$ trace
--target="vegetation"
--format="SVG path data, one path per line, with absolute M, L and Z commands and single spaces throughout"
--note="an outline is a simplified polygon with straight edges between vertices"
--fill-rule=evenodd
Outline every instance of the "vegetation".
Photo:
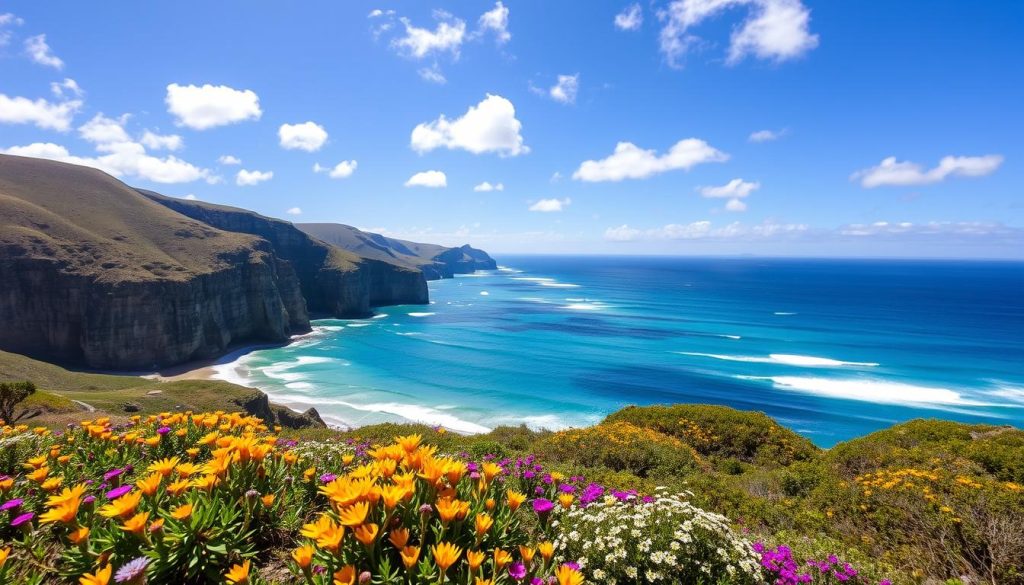
M 36 392 L 36 386 L 30 381 L 24 381 L 20 382 L 0 382 L 0 422 L 14 422 L 14 407 Z

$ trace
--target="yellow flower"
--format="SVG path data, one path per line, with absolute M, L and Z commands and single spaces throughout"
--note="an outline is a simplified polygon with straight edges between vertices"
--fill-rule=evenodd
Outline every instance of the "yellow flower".
M 526 500 L 526 495 L 516 491 L 508 490 L 506 494 L 508 506 L 512 511 L 516 511 Z
M 420 444 L 422 440 L 422 435 L 418 434 L 413 434 L 409 435 L 395 437 L 395 442 L 403 448 L 408 453 L 414 452 Z
M 113 567 L 108 564 L 105 567 L 101 568 L 94 573 L 82 575 L 79 580 L 80 585 L 108 585 L 112 574 Z
M 40 516 L 40 522 L 44 523 L 61 522 L 69 525 L 75 521 L 80 504 L 80 500 L 76 498 L 74 500 L 63 502 L 49 510 Z
M 0 550 L 0 568 L 2 568 L 6 563 L 11 551 L 11 547 L 7 547 Z
M 172 458 L 167 458 L 156 461 L 148 466 L 147 471 L 151 472 L 158 473 L 165 477 L 171 474 L 180 461 L 178 457 L 174 457 Z
M 363 544 L 370 547 L 375 541 L 379 531 L 378 525 L 373 523 L 368 523 L 354 528 L 353 532 L 357 540 L 358 540 Z
M 477 570 L 486 558 L 486 554 L 481 551 L 471 551 L 466 551 L 466 558 L 470 568 L 471 573 Z
M 493 580 L 491 579 L 484 579 L 480 577 L 476 577 L 474 581 L 474 585 L 493 585 Z
M 193 507 L 192 504 L 187 503 L 177 507 L 171 511 L 171 517 L 174 519 L 179 521 L 188 519 L 191 515 L 193 511 Z
M 396 507 L 398 503 L 405 495 L 405 490 L 403 487 L 395 485 L 389 485 L 381 488 L 381 496 L 384 501 L 385 507 L 388 511 L 392 510 Z
M 493 525 L 493 521 L 492 517 L 484 513 L 480 513 L 475 518 L 475 527 L 477 536 L 481 537 L 487 533 Z
M 462 553 L 462 549 L 454 544 L 446 542 L 439 543 L 441 544 L 431 546 L 435 564 L 439 567 L 442 573 L 446 572 L 448 568 L 457 562 Z
M 495 571 L 499 571 L 502 569 L 512 561 L 512 556 L 510 553 L 499 548 L 496 548 L 494 551 Z
M 368 502 L 360 502 L 344 508 L 340 511 L 339 515 L 342 525 L 347 526 L 356 526 L 364 523 L 369 507 Z
M 584 581 L 583 575 L 578 571 L 572 568 L 569 565 L 565 564 L 558 568 L 555 574 L 558 581 L 559 585 L 582 585 Z
M 136 485 L 142 493 L 144 495 L 148 497 L 154 495 L 158 490 L 164 476 L 158 472 L 154 472 L 148 476 L 137 481 Z
M 149 512 L 140 512 L 124 522 L 121 528 L 126 531 L 135 534 L 141 534 L 144 530 L 149 516 Z
M 420 548 L 415 546 L 405 546 L 400 552 L 403 563 L 407 570 L 415 566 L 418 560 L 420 552 Z
M 558 496 L 558 500 L 561 505 L 564 509 L 568 509 L 571 507 L 575 497 L 571 494 L 563 493 Z
M 447 523 L 456 518 L 461 509 L 461 501 L 448 498 L 439 498 L 435 505 L 440 518 L 443 523 Z
M 401 550 L 406 546 L 409 536 L 409 530 L 405 528 L 397 528 L 390 531 L 389 540 L 396 549 Z
M 356 578 L 356 569 L 354 565 L 346 565 L 333 574 L 333 585 L 354 585 Z
M 233 585 L 243 585 L 249 583 L 250 561 L 246 559 L 241 565 L 235 564 L 230 569 L 224 576 L 226 583 Z
M 197 465 L 190 462 L 187 462 L 179 464 L 175 467 L 175 470 L 180 477 L 185 478 L 189 477 L 199 472 L 201 468 Z
M 220 478 L 216 475 L 211 474 L 205 475 L 198 479 L 192 480 L 190 485 L 197 488 L 210 491 L 220 483 Z
M 68 537 L 71 542 L 76 545 L 80 544 L 88 539 L 91 530 L 87 527 L 81 527 L 68 533 Z
M 537 550 L 546 561 L 548 561 L 552 558 L 554 550 L 553 543 L 548 541 L 538 543 Z
M 100 514 L 108 518 L 117 517 L 125 518 L 133 514 L 139 503 L 142 496 L 142 492 L 131 492 L 118 498 L 100 509 Z
M 502 470 L 501 466 L 495 463 L 491 462 L 486 462 L 482 465 L 482 469 L 485 481 L 489 483 L 496 476 L 501 474 Z
M 291 556 L 300 568 L 305 569 L 309 567 L 312 561 L 313 556 L 315 552 L 315 547 L 311 545 L 304 545 L 293 550 Z
M 527 566 L 531 563 L 535 553 L 535 549 L 529 546 L 520 545 L 519 549 L 522 560 Z
M 49 473 L 49 467 L 43 466 L 27 474 L 26 478 L 30 480 L 38 483 L 42 483 L 47 477 Z

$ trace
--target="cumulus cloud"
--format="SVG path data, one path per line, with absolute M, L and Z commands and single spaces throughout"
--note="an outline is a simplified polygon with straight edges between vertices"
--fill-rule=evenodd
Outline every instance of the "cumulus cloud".
M 729 200 L 725 206 L 725 211 L 736 212 L 742 212 L 747 210 L 747 204 L 739 199 L 734 198 Z
M 619 142 L 612 155 L 600 160 L 588 160 L 583 162 L 573 174 L 574 179 L 589 182 L 618 181 L 625 179 L 641 179 L 672 170 L 687 170 L 699 164 L 727 161 L 729 156 L 696 137 L 678 141 L 667 153 L 659 155 L 653 150 L 645 150 L 629 142 Z
M 81 109 L 83 102 L 78 99 L 54 102 L 41 98 L 33 100 L 19 96 L 10 97 L 0 92 L 0 123 L 15 124 L 32 124 L 41 129 L 55 130 L 63 132 L 68 130 L 76 113 Z
M 54 55 L 46 41 L 46 34 L 41 34 L 27 38 L 24 43 L 26 53 L 32 61 L 38 64 L 57 69 L 62 69 L 65 63 L 58 57 Z
M 621 30 L 632 31 L 639 30 L 643 21 L 642 9 L 638 3 L 634 3 L 626 8 L 615 16 L 614 21 L 615 27 Z
M 221 155 L 218 159 L 218 163 L 225 166 L 232 165 L 239 165 L 242 161 L 238 158 L 232 155 Z
M 485 99 L 476 105 L 469 108 L 463 116 L 450 120 L 443 115 L 431 122 L 417 125 L 412 132 L 410 144 L 412 149 L 420 153 L 428 152 L 438 148 L 459 149 L 466 150 L 475 154 L 493 152 L 503 156 L 515 156 L 529 152 L 520 133 L 523 124 L 515 117 L 515 109 L 511 101 L 501 96 L 488 94 Z
M 557 83 L 549 89 L 549 94 L 552 99 L 564 104 L 574 103 L 578 92 L 578 82 L 579 74 L 573 75 L 559 75 Z
M 399 19 L 405 30 L 404 36 L 394 39 L 391 44 L 399 52 L 411 58 L 422 59 L 435 54 L 449 53 L 456 58 L 459 54 L 460 48 L 466 37 L 466 23 L 446 12 L 440 11 L 435 11 L 434 16 L 438 23 L 434 30 L 417 27 L 407 18 Z
M 872 223 L 844 225 L 835 231 L 840 235 L 861 238 L 876 236 L 883 237 L 917 236 L 922 237 L 934 237 L 938 238 L 960 236 L 972 237 L 983 236 L 1019 236 L 1024 234 L 1024 230 L 993 222 L 943 221 L 934 221 L 921 223 L 905 222 L 876 221 Z
M 198 199 L 194 194 L 188 194 L 183 197 L 183 199 L 187 200 L 194 201 Z
M 749 7 L 749 12 L 745 20 L 733 29 L 726 63 L 735 64 L 752 54 L 756 58 L 781 62 L 798 57 L 815 48 L 819 42 L 818 36 L 809 31 L 810 11 L 798 0 L 673 0 L 659 16 L 663 23 L 660 35 L 660 48 L 670 66 L 679 68 L 689 50 L 701 41 L 692 31 L 694 27 L 731 8 L 739 6 Z
M 223 85 L 215 86 L 208 83 L 202 86 L 190 85 L 184 86 L 173 83 L 168 86 L 165 100 L 169 112 L 176 117 L 176 124 L 198 130 L 202 130 L 236 123 L 248 120 L 258 120 L 262 114 L 258 95 L 251 90 L 239 90 Z
M 271 171 L 247 170 L 243 169 L 238 171 L 236 178 L 236 184 L 239 186 L 253 186 L 269 180 L 273 178 L 274 173 Z
M 83 139 L 96 144 L 98 149 L 103 150 L 109 149 L 114 144 L 131 142 L 131 139 L 124 127 L 129 115 L 123 115 L 116 119 L 107 117 L 100 113 L 78 128 L 80 135 Z
M 748 141 L 754 143 L 760 143 L 772 141 L 779 139 L 786 133 L 786 129 L 780 130 L 770 130 L 766 129 L 753 132 L 748 136 Z
M 504 187 L 503 183 L 499 183 L 493 184 L 487 181 L 481 183 L 474 186 L 473 191 L 479 192 L 503 191 Z
M 24 22 L 22 19 L 11 13 L 2 13 L 0 16 L 0 47 L 7 46 L 10 42 L 12 34 L 9 28 L 22 25 Z
M 339 179 L 346 178 L 352 175 L 355 171 L 358 164 L 356 160 L 350 160 L 348 161 L 342 161 L 333 167 L 326 167 L 322 166 L 318 163 L 314 164 L 313 171 L 316 173 L 327 173 L 330 178 Z
M 447 186 L 447 179 L 444 172 L 435 170 L 429 170 L 416 173 L 405 182 L 404 187 L 411 187 L 442 188 Z
M 479 19 L 479 25 L 481 33 L 490 31 L 494 33 L 497 44 L 507 43 L 511 38 L 511 34 L 508 30 L 509 13 L 509 9 L 499 0 L 493 9 L 484 13 Z
M 184 144 L 183 138 L 179 135 L 161 135 L 146 129 L 140 140 L 146 147 L 155 150 L 159 150 L 163 149 L 173 151 L 180 149 Z
M 747 196 L 761 186 L 758 182 L 748 182 L 738 178 L 730 181 L 724 185 L 720 186 L 706 186 L 700 188 L 700 192 L 703 197 L 712 198 L 742 198 Z
M 61 82 L 51 82 L 50 87 L 52 92 L 57 98 L 62 99 L 73 97 L 81 97 L 84 93 L 84 92 L 74 79 L 66 78 Z
M 670 224 L 660 227 L 645 229 L 632 228 L 627 224 L 606 229 L 603 237 L 609 241 L 625 242 L 651 240 L 735 239 L 740 238 L 753 239 L 775 237 L 794 237 L 807 232 L 809 228 L 804 224 L 789 224 L 770 221 L 747 226 L 736 221 L 716 228 L 708 219 L 684 224 Z
M 883 186 L 917 186 L 938 183 L 949 177 L 979 177 L 988 175 L 996 171 L 1002 164 L 1004 156 L 992 154 L 981 156 L 945 156 L 936 167 L 926 170 L 919 164 L 907 161 L 899 161 L 894 157 L 885 158 L 879 165 L 852 173 L 851 180 L 859 180 L 863 187 L 868 188 Z
M 444 84 L 448 81 L 441 71 L 437 63 L 435 63 L 430 67 L 420 68 L 417 73 L 423 80 L 433 83 L 440 84 Z
M 328 134 L 323 127 L 311 121 L 298 124 L 282 124 L 278 131 L 280 146 L 285 149 L 292 150 L 304 150 L 308 152 L 313 152 L 318 150 L 324 145 L 328 138 Z
M 571 198 L 560 199 L 552 198 L 550 199 L 541 199 L 529 206 L 529 211 L 538 212 L 559 212 L 571 204 Z
M 302 213 L 302 209 L 299 207 L 292 207 L 286 211 L 287 214 L 292 215 L 299 215 Z

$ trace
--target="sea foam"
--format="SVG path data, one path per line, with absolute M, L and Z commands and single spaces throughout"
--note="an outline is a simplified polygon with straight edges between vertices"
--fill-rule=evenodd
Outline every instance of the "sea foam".
M 876 367 L 880 365 L 875 362 L 861 362 L 845 361 L 813 356 L 808 356 L 789 354 L 770 354 L 766 357 L 754 356 L 728 355 L 693 352 L 674 352 L 683 355 L 704 357 L 728 361 L 755 363 L 768 363 L 804 367 Z
M 970 406 L 982 407 L 996 405 L 966 398 L 959 392 L 945 388 L 915 385 L 876 379 L 844 379 L 790 376 L 757 377 L 749 376 L 737 376 L 741 378 L 750 379 L 770 380 L 777 388 L 802 392 L 833 398 L 863 401 L 881 404 L 908 405 L 921 407 Z

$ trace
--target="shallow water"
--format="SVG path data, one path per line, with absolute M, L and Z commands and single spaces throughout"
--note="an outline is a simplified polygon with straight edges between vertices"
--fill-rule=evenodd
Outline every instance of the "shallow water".
M 409 420 L 444 426 L 460 432 L 480 432 L 505 423 L 551 428 L 592 424 L 623 405 L 688 402 L 711 403 L 764 411 L 824 447 L 910 418 L 929 417 L 1024 426 L 1024 264 L 1003 262 L 553 257 L 499 257 L 502 270 L 430 282 L 431 306 L 383 307 L 373 320 L 317 320 L 314 333 L 286 347 L 258 351 L 218 368 L 219 376 L 264 389 L 274 400 L 302 409 L 314 405 L 329 423 L 360 425 L 389 420 Z

